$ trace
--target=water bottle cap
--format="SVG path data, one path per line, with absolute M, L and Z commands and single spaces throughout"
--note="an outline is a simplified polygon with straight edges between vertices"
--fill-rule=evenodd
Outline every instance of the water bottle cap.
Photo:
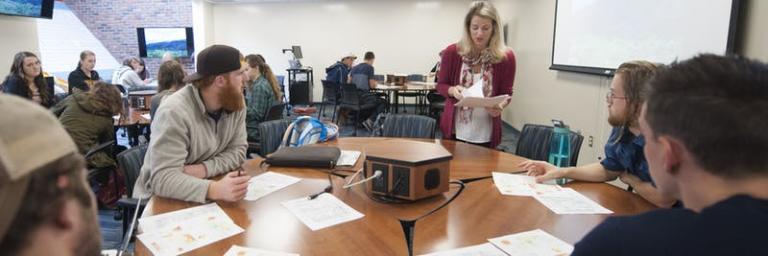
M 567 126 L 565 127 L 554 127 L 554 132 L 557 133 L 568 133 L 570 132 Z

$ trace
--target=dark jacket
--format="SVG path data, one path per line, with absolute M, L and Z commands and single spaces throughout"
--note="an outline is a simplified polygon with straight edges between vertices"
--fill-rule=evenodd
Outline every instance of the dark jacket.
M 13 94 L 27 99 L 32 99 L 28 86 L 24 82 L 23 80 L 14 75 L 9 75 L 3 83 L 2 88 L 5 93 Z M 41 105 L 49 109 L 54 103 L 54 91 L 52 85 L 47 85 L 46 83 L 45 88 L 40 88 L 40 90 L 47 90 L 49 96 L 46 98 L 41 95 Z
M 340 85 L 346 83 L 347 83 L 347 79 L 350 72 L 350 68 L 349 68 L 340 61 L 337 61 L 336 63 L 326 68 L 326 80 L 330 82 L 336 83 Z
M 73 94 L 73 88 L 77 88 L 81 91 L 89 91 L 90 87 L 87 83 L 94 83 L 100 79 L 98 72 L 93 69 L 90 73 L 90 79 L 79 67 L 71 72 L 68 77 L 68 81 L 69 89 L 68 94 Z
M 76 93 L 69 96 L 56 105 L 51 109 L 56 116 L 58 116 L 60 121 L 78 147 L 80 153 L 84 155 L 90 150 L 100 144 L 115 139 L 114 122 L 112 113 L 103 107 L 99 107 L 92 99 L 90 94 L 84 93 Z M 108 150 L 97 153 L 86 160 L 88 168 L 117 167 L 116 163 Z

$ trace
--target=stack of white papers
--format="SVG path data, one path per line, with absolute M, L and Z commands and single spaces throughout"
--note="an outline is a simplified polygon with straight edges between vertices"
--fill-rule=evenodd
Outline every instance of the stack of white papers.
M 146 218 L 139 221 L 143 231 L 144 232 L 136 237 L 155 255 L 175 255 L 182 254 L 207 245 L 223 239 L 243 232 L 244 230 L 238 226 L 214 203 L 210 204 Z
M 505 252 L 509 255 L 529 255 L 533 256 L 568 255 L 574 250 L 573 246 L 557 238 L 546 232 L 539 229 L 495 238 L 488 239 L 488 241 Z
M 301 179 L 290 176 L 272 172 L 266 172 L 266 173 L 253 177 L 249 181 L 246 195 L 244 199 L 253 201 L 265 196 L 271 193 L 293 184 L 299 182 Z
M 465 89 L 462 93 L 462 99 L 458 101 L 455 105 L 461 107 L 491 107 L 496 106 L 507 100 L 512 97 L 508 95 L 500 95 L 493 97 L 484 98 L 483 87 L 483 80 L 481 79 L 474 83 L 471 87 Z
M 557 214 L 609 214 L 613 213 L 611 210 L 607 209 L 574 190 L 570 188 L 564 188 L 560 191 L 536 195 L 534 195 L 534 198 L 551 210 Z
M 496 247 L 489 243 L 485 243 L 479 245 L 471 246 L 447 251 L 437 252 L 432 253 L 423 255 L 424 256 L 506 256 L 508 255 Z
M 233 245 L 223 256 L 299 256 L 299 254 L 289 253 L 277 252 L 258 249 L 249 248 Z
M 334 196 L 328 193 L 324 193 L 313 199 L 310 200 L 307 196 L 282 203 L 285 207 L 306 225 L 314 231 L 342 223 L 362 218 L 364 215 L 344 203 Z
M 557 185 L 550 185 L 537 183 L 534 177 L 525 175 L 494 172 L 492 174 L 494 183 L 499 190 L 501 194 L 505 195 L 520 196 L 531 196 L 545 194 L 547 193 L 561 191 L 563 188 Z

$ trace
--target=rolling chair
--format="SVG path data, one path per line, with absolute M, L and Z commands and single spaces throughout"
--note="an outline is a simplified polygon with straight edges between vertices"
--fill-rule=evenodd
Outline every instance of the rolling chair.
M 531 124 L 525 124 L 518 141 L 515 154 L 533 160 L 548 161 L 550 142 L 554 127 L 550 126 Z M 583 141 L 583 136 L 570 130 L 570 147 L 570 161 L 569 166 L 576 166 L 578 160 L 580 148 Z
M 436 120 L 432 118 L 424 116 L 408 114 L 392 114 L 386 116 L 382 126 L 381 136 L 386 137 L 418 138 L 434 139 L 435 135 L 436 125 Z

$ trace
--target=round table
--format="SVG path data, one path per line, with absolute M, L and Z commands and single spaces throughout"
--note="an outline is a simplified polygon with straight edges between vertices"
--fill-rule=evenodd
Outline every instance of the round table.
M 407 204 L 385 204 L 372 200 L 364 191 L 364 185 L 343 190 L 344 179 L 333 176 L 333 195 L 366 216 L 360 219 L 312 232 L 280 203 L 322 191 L 328 184 L 327 170 L 304 168 L 287 168 L 269 167 L 271 171 L 302 178 L 300 182 L 268 195 L 256 201 L 242 201 L 235 203 L 218 203 L 235 223 L 246 230 L 245 232 L 192 251 L 187 255 L 223 255 L 232 245 L 309 255 L 408 255 L 404 233 L 398 219 L 413 219 L 440 205 L 458 190 L 458 186 L 452 185 L 450 190 L 442 195 Z M 491 238 L 536 229 L 541 229 L 571 244 L 575 242 L 610 215 L 557 215 L 531 197 L 502 196 L 490 178 L 466 184 L 462 194 L 444 208 L 416 222 L 413 244 L 414 255 L 486 243 Z M 511 154 L 450 140 L 423 140 L 432 143 L 440 143 L 453 154 L 450 171 L 451 180 L 488 176 L 494 171 L 517 171 L 517 165 L 526 159 Z M 572 188 L 619 215 L 637 214 L 654 208 L 651 204 L 634 194 L 605 183 L 572 182 L 564 186 Z M 191 207 L 199 204 L 158 197 L 154 197 L 149 201 L 143 217 Z M 364 152 L 366 145 L 396 138 L 341 138 L 328 144 L 337 146 L 342 149 L 360 150 Z M 246 161 L 243 168 L 252 176 L 264 172 L 258 168 L 261 158 Z M 149 251 L 137 239 L 135 255 L 150 255 Z M 359 161 L 354 169 L 360 169 L 363 161 Z

